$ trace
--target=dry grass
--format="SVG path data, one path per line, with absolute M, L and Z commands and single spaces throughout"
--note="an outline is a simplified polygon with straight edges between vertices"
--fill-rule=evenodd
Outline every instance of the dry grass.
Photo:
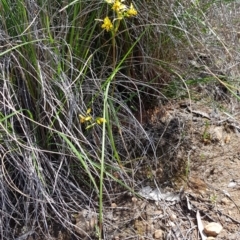
M 122 24 L 117 36 L 117 58 L 118 68 L 112 69 L 111 41 L 108 33 L 102 33 L 99 24 L 95 19 L 102 18 L 106 13 L 106 5 L 98 1 L 80 1 L 59 12 L 67 3 L 60 1 L 50 3 L 32 1 L 30 5 L 24 1 L 13 4 L 3 0 L 0 6 L 2 10 L 0 30 L 0 40 L 2 48 L 0 63 L 0 119 L 1 193 L 0 210 L 2 215 L 0 233 L 3 239 L 14 239 L 26 233 L 36 232 L 40 239 L 49 239 L 53 232 L 52 228 L 60 224 L 64 228 L 72 231 L 73 227 L 71 216 L 85 208 L 90 208 L 99 211 L 99 185 L 102 184 L 104 193 L 103 201 L 110 201 L 124 190 L 137 188 L 138 182 L 134 175 L 147 162 L 150 168 L 155 168 L 159 163 L 164 165 L 164 176 L 175 174 L 179 164 L 177 159 L 172 163 L 183 140 L 181 120 L 176 117 L 170 121 L 164 120 L 164 113 L 153 112 L 168 102 L 169 98 L 196 97 L 196 89 L 203 88 L 206 92 L 215 94 L 222 85 L 236 95 L 239 84 L 239 35 L 238 16 L 239 2 L 208 2 L 194 4 L 190 1 L 135 1 L 135 5 L 139 13 L 137 17 Z M 88 130 L 79 121 L 79 114 L 85 115 L 88 108 L 92 109 L 92 118 L 101 117 L 105 114 L 108 121 L 105 126 L 97 125 Z M 111 78 L 114 78 L 115 87 L 113 95 L 112 90 Z M 100 172 L 104 169 L 104 181 L 100 181 Z M 206 84 L 211 82 L 211 87 L 205 88 Z M 109 85 L 109 95 L 106 89 Z

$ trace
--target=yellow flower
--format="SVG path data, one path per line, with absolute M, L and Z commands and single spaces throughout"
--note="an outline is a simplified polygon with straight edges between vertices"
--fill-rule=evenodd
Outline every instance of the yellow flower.
M 132 3 L 131 3 L 130 7 L 127 12 L 127 16 L 129 17 L 138 15 L 137 14 L 137 12 Z
M 86 117 L 80 114 L 79 115 L 80 123 L 83 123 L 91 120 L 93 118 L 90 116 L 86 116 Z
M 85 121 L 89 121 L 93 118 L 90 116 L 86 116 L 85 119 Z
M 80 123 L 84 123 L 85 121 L 85 117 L 79 114 Z
M 101 27 L 107 31 L 111 30 L 112 28 L 113 30 L 113 25 L 110 19 L 108 18 L 110 17 L 105 17 L 103 21 L 103 23 Z
M 120 13 L 118 12 L 122 12 L 127 9 L 126 5 L 121 3 L 125 0 L 116 0 L 113 5 L 112 8 L 115 12 Z
M 99 125 L 105 122 L 106 123 L 107 122 L 105 118 L 100 118 L 99 116 L 96 120 L 97 124 L 99 124 Z

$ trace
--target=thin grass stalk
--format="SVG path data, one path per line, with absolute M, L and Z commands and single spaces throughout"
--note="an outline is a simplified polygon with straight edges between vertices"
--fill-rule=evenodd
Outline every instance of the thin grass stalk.
M 8 53 L 13 51 L 14 50 L 15 50 L 22 47 L 23 46 L 38 42 L 44 41 L 47 39 L 36 39 L 38 40 L 33 40 L 19 44 L 16 45 L 11 47 L 11 48 L 8 49 L 0 53 L 0 56 L 3 56 Z
M 102 238 L 103 230 L 103 188 L 104 180 L 105 164 L 105 160 L 104 162 L 105 156 L 105 148 L 106 124 L 104 120 L 102 130 L 102 140 L 101 159 L 100 177 L 99 196 L 99 240 L 103 239 Z M 106 89 L 104 93 L 104 97 L 103 114 L 103 118 L 106 119 L 107 119 L 107 123 L 108 125 L 110 124 L 108 116 L 108 95 L 110 84 L 110 82 L 109 82 L 106 87 Z
M 88 175 L 89 178 L 93 184 L 97 193 L 99 193 L 99 189 L 93 176 L 91 172 L 90 171 L 85 159 L 86 157 L 87 156 L 83 156 L 76 148 L 67 137 L 65 134 L 58 132 L 58 133 L 66 142 L 69 146 L 70 148 L 78 159 Z

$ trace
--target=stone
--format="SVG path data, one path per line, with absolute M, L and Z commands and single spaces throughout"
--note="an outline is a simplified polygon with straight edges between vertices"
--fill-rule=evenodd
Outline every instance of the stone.
M 177 216 L 175 214 L 171 214 L 170 217 L 171 220 L 173 221 L 177 219 Z
M 222 140 L 223 136 L 223 131 L 222 127 L 214 127 L 210 133 L 212 137 L 212 140 L 218 142 L 220 142 Z
M 115 203 L 111 203 L 111 207 L 114 208 L 118 207 L 117 206 L 117 204 Z
M 154 238 L 157 239 L 163 239 L 163 231 L 160 229 L 156 230 L 155 230 L 154 234 Z
M 208 224 L 204 227 L 204 230 L 203 230 L 205 234 L 209 237 L 216 237 L 221 231 L 223 227 L 218 223 L 214 222 L 212 222 Z
M 133 197 L 132 200 L 132 201 L 134 204 L 139 200 L 135 197 Z
M 229 205 L 230 201 L 227 197 L 225 197 L 221 199 L 221 203 L 225 205 Z

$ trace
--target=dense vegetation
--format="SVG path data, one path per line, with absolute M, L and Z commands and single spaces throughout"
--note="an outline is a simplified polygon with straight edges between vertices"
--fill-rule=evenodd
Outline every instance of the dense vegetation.
M 239 42 L 239 34 L 236 30 L 237 26 L 238 7 L 236 1 L 195 1 L 177 0 L 165 1 L 161 0 L 123 1 L 78 0 L 73 1 L 61 0 L 50 1 L 36 0 L 30 1 L 22 0 L 16 1 L 2 0 L 0 4 L 0 40 L 1 44 L 0 61 L 0 149 L 1 161 L 0 165 L 1 187 L 1 239 L 13 239 L 29 231 L 37 231 L 48 239 L 51 234 L 49 225 L 59 224 L 67 229 L 72 230 L 71 215 L 88 206 L 99 212 L 99 225 L 96 231 L 100 237 L 103 219 L 103 201 L 109 201 L 122 191 L 133 191 L 136 184 L 135 174 L 139 165 L 144 163 L 146 156 L 155 164 L 163 154 L 159 149 L 159 136 L 154 136 L 151 123 L 151 110 L 169 100 L 197 96 L 195 92 L 189 90 L 192 86 L 209 84 L 222 85 L 235 95 L 237 81 L 233 72 L 236 65 L 229 66 L 230 60 L 235 59 L 238 52 L 235 44 Z M 177 149 L 169 147 L 163 158 L 169 160 Z M 173 163 L 168 176 L 175 173 L 174 167 L 180 165 Z M 226 32 L 225 27 L 228 23 L 232 32 Z M 231 14 L 227 15 L 230 8 Z M 228 77 L 226 84 L 226 73 Z

